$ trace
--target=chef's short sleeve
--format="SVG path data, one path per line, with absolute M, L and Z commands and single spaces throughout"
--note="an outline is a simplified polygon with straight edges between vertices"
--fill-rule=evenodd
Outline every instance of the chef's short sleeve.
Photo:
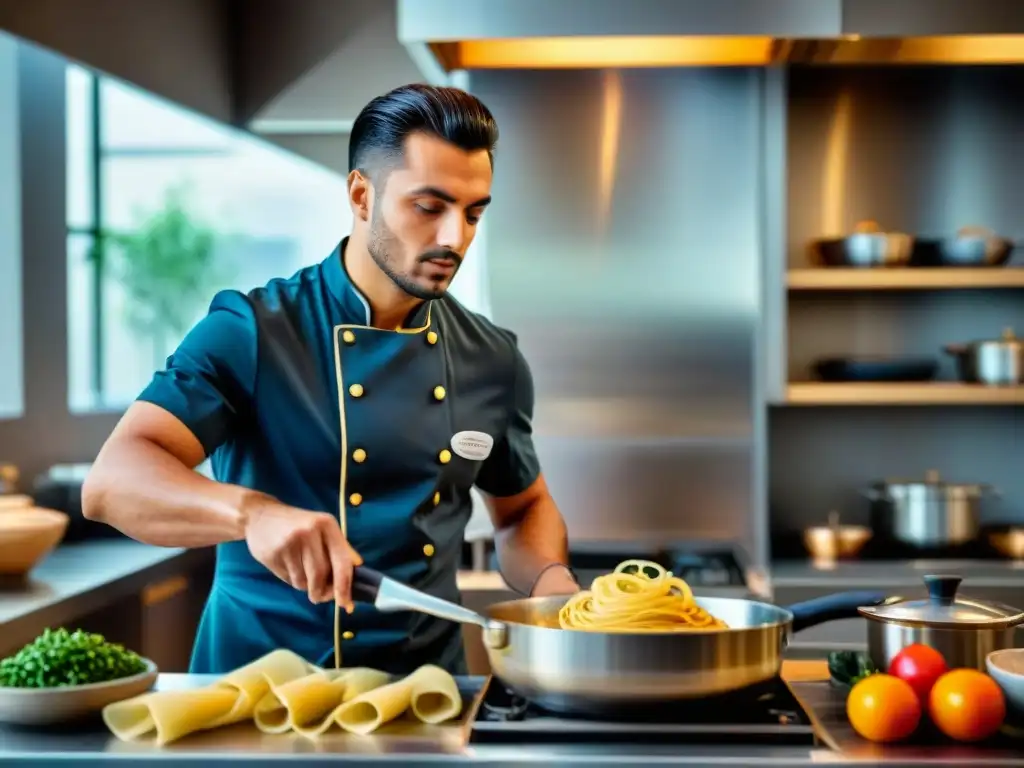
M 506 497 L 515 495 L 529 488 L 540 474 L 540 466 L 534 447 L 532 424 L 534 405 L 534 388 L 532 374 L 527 363 L 513 340 L 513 377 L 510 395 L 510 408 L 507 428 L 504 434 L 496 439 L 491 454 L 484 462 L 478 474 L 476 484 L 479 489 L 493 497 Z
M 229 438 L 236 427 L 238 418 L 250 409 L 255 387 L 257 358 L 257 331 L 254 312 L 247 297 L 238 291 L 222 291 L 213 298 L 207 315 L 197 323 L 167 360 L 165 368 L 157 372 L 137 400 L 153 403 L 177 417 L 197 438 L 208 456 Z

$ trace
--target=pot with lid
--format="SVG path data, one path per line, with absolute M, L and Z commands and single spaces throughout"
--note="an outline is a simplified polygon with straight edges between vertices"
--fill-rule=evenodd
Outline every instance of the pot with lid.
M 944 346 L 945 351 L 956 359 L 958 374 L 961 380 L 968 383 L 979 383 L 992 386 L 1015 386 L 1024 384 L 1024 341 L 1016 337 L 1012 328 L 1006 328 L 1000 339 L 983 340 L 965 344 L 953 344 Z
M 985 671 L 986 657 L 991 651 L 1015 647 L 1015 631 L 1024 621 L 1024 611 L 1004 604 L 971 599 L 957 594 L 962 578 L 954 575 L 925 575 L 924 582 L 929 595 L 923 599 L 892 597 L 877 606 L 863 606 L 857 610 L 868 620 L 868 646 L 870 658 L 878 670 L 886 670 L 894 657 L 909 644 L 920 643 L 940 651 L 950 668 L 967 667 Z
M 871 501 L 872 528 L 877 535 L 918 548 L 940 548 L 965 544 L 974 540 L 979 533 L 981 500 L 987 495 L 994 495 L 995 491 L 989 486 L 981 484 L 965 484 L 942 481 L 937 470 L 927 472 L 924 481 L 878 481 L 863 492 Z

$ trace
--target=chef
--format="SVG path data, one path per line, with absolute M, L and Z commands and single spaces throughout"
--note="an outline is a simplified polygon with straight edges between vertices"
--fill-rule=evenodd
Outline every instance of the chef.
M 359 114 L 350 133 L 348 191 L 352 232 L 321 262 L 247 292 L 223 291 L 122 418 L 102 448 L 83 487 L 84 516 L 112 525 L 134 539 L 161 547 L 217 547 L 215 575 L 193 649 L 191 672 L 223 674 L 278 648 L 287 648 L 322 666 L 368 666 L 399 674 L 431 662 L 456 673 L 465 671 L 460 626 L 418 613 L 384 613 L 351 599 L 352 566 L 364 564 L 437 597 L 459 601 L 456 578 L 473 485 L 483 491 L 494 525 L 500 568 L 510 587 L 526 595 L 568 594 L 580 589 L 567 565 L 566 527 L 545 483 L 531 437 L 534 399 L 531 374 L 512 333 L 465 309 L 447 292 L 489 204 L 497 126 L 488 109 L 472 95 L 456 89 L 410 84 L 374 99 Z M 216 481 L 193 471 L 209 456 Z

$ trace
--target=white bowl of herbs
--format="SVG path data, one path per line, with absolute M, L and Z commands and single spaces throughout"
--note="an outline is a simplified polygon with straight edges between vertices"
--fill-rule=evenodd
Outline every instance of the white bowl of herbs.
M 0 722 L 19 725 L 44 726 L 85 718 L 101 711 L 106 705 L 142 694 L 152 688 L 159 672 L 155 664 L 118 644 L 109 642 L 101 635 L 80 630 L 48 629 L 34 640 L 9 657 L 0 660 Z

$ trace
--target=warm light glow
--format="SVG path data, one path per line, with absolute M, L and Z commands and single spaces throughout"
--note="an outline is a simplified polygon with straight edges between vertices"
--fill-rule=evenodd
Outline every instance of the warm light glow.
M 739 37 L 624 36 L 620 37 L 580 37 L 477 40 L 458 43 L 457 57 L 460 69 L 661 67 L 711 64 L 739 66 L 767 64 L 770 60 L 772 39 L 767 37 Z
M 802 40 L 797 42 L 827 44 L 818 46 L 792 45 L 792 41 L 762 37 L 706 36 L 644 36 L 564 37 L 477 40 L 431 44 L 439 58 L 448 69 L 481 69 L 622 68 L 697 66 L 760 66 L 785 63 L 801 63 L 831 65 L 854 64 L 1005 64 L 1024 63 L 1024 35 L 994 35 L 905 38 L 866 38 L 853 34 L 830 40 Z
M 622 87 L 621 74 L 613 70 L 605 73 L 603 82 L 601 139 L 599 171 L 599 186 L 598 190 L 599 202 L 598 224 L 603 236 L 610 224 L 612 203 L 615 184 L 622 118 Z
M 846 206 L 847 160 L 849 153 L 853 101 L 851 93 L 844 89 L 837 98 L 828 132 L 823 178 L 822 201 L 822 219 L 820 231 L 824 237 L 844 237 L 844 222 Z

